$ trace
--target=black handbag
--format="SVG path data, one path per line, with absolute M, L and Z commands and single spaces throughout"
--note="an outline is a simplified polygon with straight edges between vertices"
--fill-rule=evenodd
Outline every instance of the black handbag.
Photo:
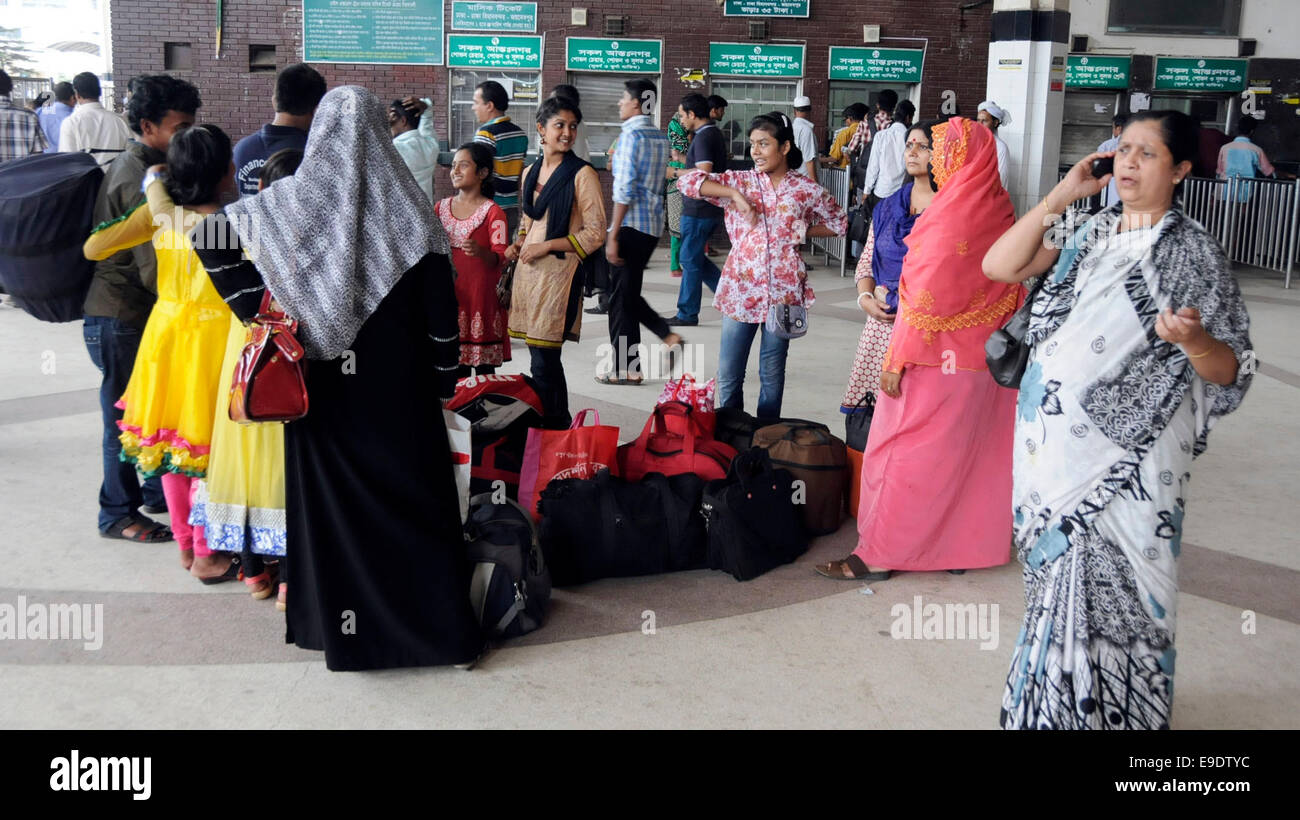
M 853 211 L 847 234 L 847 239 L 853 242 L 865 243 L 868 237 L 870 225 L 870 214 L 865 205 L 861 205 Z
M 707 525 L 707 567 L 727 572 L 740 581 L 749 580 L 796 559 L 807 550 L 808 542 L 794 498 L 794 475 L 785 469 L 775 469 L 766 451 L 756 447 L 739 454 L 733 461 L 726 479 L 709 482 L 704 489 L 702 509 Z
M 560 479 L 551 481 L 540 495 L 539 540 L 555 586 L 567 586 L 612 577 L 627 577 L 703 568 L 705 564 L 705 524 L 698 511 L 705 481 L 692 473 L 668 477 L 652 472 L 636 483 L 611 476 L 608 470 L 602 470 L 592 479 Z
M 1018 389 L 1026 368 L 1031 347 L 1024 342 L 1030 322 L 1033 301 L 1041 285 L 1042 276 L 1039 283 L 1031 289 L 1024 303 L 1010 318 L 1003 327 L 993 332 L 986 342 L 986 361 L 989 371 L 996 383 L 1004 387 Z
M 870 426 L 874 415 L 875 401 L 874 394 L 867 392 L 850 413 L 845 414 L 845 443 L 848 448 L 864 453 L 869 433 Z

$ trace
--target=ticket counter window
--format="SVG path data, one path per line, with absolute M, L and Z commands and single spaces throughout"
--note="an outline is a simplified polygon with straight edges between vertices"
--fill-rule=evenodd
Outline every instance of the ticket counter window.
M 492 80 L 504 85 L 509 97 L 509 108 L 504 114 L 529 135 L 530 150 L 536 151 L 538 135 L 535 123 L 540 97 L 541 80 L 539 74 L 527 72 L 506 72 L 485 70 L 452 69 L 450 73 L 450 144 L 444 150 L 450 150 L 472 139 L 479 126 L 473 112 L 472 105 L 475 88 L 484 81 Z
M 568 82 L 578 90 L 584 126 L 592 155 L 604 155 L 620 132 L 619 102 L 625 90 L 625 82 L 630 79 L 642 78 L 651 80 L 662 93 L 661 77 L 655 75 L 621 74 L 605 74 L 576 72 L 570 74 Z M 657 107 L 653 119 L 658 123 L 661 107 Z M 670 100 L 669 114 L 675 112 L 675 101 Z
M 824 117 L 821 117 L 827 126 L 828 139 L 832 140 L 837 132 L 843 127 L 843 110 L 851 104 L 860 102 L 868 106 L 870 116 L 875 116 L 876 103 L 882 91 L 892 89 L 898 96 L 898 100 L 911 99 L 913 85 L 848 81 L 831 81 L 829 89 L 829 105 Z M 814 109 L 814 116 L 820 115 Z M 829 147 L 829 142 L 827 146 L 820 146 L 824 149 Z
M 801 83 L 794 81 L 774 81 L 714 81 L 710 93 L 724 97 L 729 103 L 722 123 L 717 124 L 727 138 L 733 159 L 745 159 L 748 155 L 748 125 L 755 116 L 773 111 L 781 111 L 789 115 L 793 114 L 792 101 L 801 94 Z

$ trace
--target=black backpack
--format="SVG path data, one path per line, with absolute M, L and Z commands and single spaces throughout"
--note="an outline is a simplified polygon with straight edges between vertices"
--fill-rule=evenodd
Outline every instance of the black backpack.
M 611 476 L 608 470 L 601 470 L 593 479 L 561 479 L 552 481 L 540 495 L 540 537 L 556 586 L 567 586 L 607 578 L 645 575 L 704 568 L 706 551 L 704 522 L 698 513 L 705 481 L 691 472 L 667 477 L 660 473 L 649 473 L 636 483 Z
M 493 638 L 511 638 L 531 632 L 541 626 L 551 595 L 551 578 L 530 515 L 514 500 L 499 504 L 492 503 L 492 494 L 485 493 L 471 497 L 469 517 L 466 526 L 467 555 L 472 567 L 470 597 L 472 606 L 485 632 Z
M 90 153 L 66 153 L 37 154 L 0 164 L 0 282 L 23 310 L 41 321 L 65 322 L 83 319 L 85 298 L 94 272 L 94 263 L 83 256 L 82 246 L 94 227 L 93 209 L 104 174 Z
M 785 469 L 775 469 L 767 452 L 756 447 L 735 456 L 726 479 L 709 482 L 704 491 L 702 511 L 707 523 L 707 560 L 709 568 L 728 572 L 740 582 L 757 577 L 776 567 L 793 561 L 807 550 L 808 542 L 794 498 L 794 475 Z

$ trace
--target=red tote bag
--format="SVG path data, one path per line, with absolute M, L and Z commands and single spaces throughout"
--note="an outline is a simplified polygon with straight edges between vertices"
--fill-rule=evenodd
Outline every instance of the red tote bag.
M 618 461 L 623 477 L 629 481 L 640 481 L 647 473 L 656 472 L 669 476 L 692 472 L 705 480 L 724 479 L 737 450 L 728 445 L 701 434 L 695 422 L 691 418 L 693 409 L 681 403 L 671 402 L 656 407 L 637 440 L 618 448 Z
M 599 470 L 608 468 L 614 476 L 619 474 L 617 461 L 619 432 L 617 427 L 601 425 L 598 412 L 592 408 L 578 412 L 569 430 L 549 430 L 534 428 L 529 430 L 521 469 L 519 489 L 519 503 L 533 514 L 535 518 L 539 516 L 538 501 L 541 493 L 551 480 L 566 478 L 592 479 Z M 594 426 L 583 426 L 588 412 L 594 417 Z

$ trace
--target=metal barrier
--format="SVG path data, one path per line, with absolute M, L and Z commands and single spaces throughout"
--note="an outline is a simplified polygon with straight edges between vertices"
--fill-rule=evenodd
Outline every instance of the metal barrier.
M 1285 274 L 1284 287 L 1290 288 L 1300 222 L 1300 181 L 1246 178 L 1216 179 L 1189 177 L 1183 183 L 1182 203 L 1184 211 L 1220 241 L 1230 261 L 1276 271 Z M 1097 205 L 1095 198 L 1077 200 L 1070 208 L 1087 212 Z
M 848 169 L 834 168 L 818 168 L 818 180 L 847 213 L 849 206 L 849 199 L 851 191 L 851 180 Z M 815 253 L 820 252 L 824 257 L 825 263 L 829 265 L 832 258 L 838 261 L 841 276 L 845 275 L 846 253 L 846 239 L 843 235 L 834 237 L 820 237 L 812 239 L 812 245 Z

